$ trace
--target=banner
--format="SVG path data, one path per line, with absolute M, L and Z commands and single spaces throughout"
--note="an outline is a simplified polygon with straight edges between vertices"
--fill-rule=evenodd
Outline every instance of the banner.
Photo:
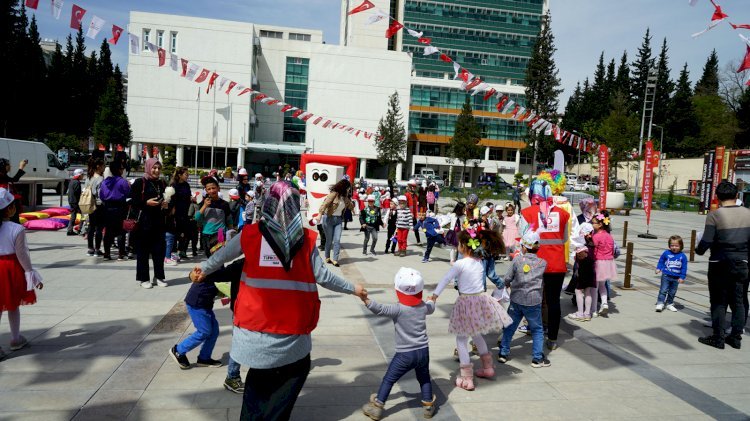
M 650 216 L 652 204 L 653 180 L 653 167 L 647 163 L 652 162 L 654 153 L 653 148 L 653 144 L 651 140 L 646 141 L 644 160 L 646 164 L 644 167 L 644 174 L 642 186 L 642 201 L 644 210 L 646 217 L 647 226 L 650 225 Z
M 704 161 L 702 171 L 700 191 L 700 211 L 705 214 L 710 210 L 711 195 L 712 189 L 713 166 L 714 162 L 714 152 L 712 151 L 704 154 Z
M 105 23 L 105 20 L 95 15 L 94 15 L 91 21 L 88 29 L 86 35 L 87 38 L 96 39 L 97 36 L 102 29 Z
M 724 160 L 725 146 L 716 146 L 714 153 L 714 162 L 712 174 L 712 185 L 710 199 L 710 210 L 718 209 L 719 205 L 718 199 L 717 199 L 715 194 L 716 188 L 721 181 L 723 177 Z
M 51 3 L 52 9 L 52 13 L 55 18 L 55 19 L 59 20 L 61 13 L 63 5 L 63 0 L 52 0 L 52 5 Z
M 609 155 L 607 146 L 602 144 L 599 149 L 598 153 L 599 161 L 599 172 L 598 176 L 599 184 L 599 210 L 606 210 L 606 202 L 608 187 L 609 159 Z

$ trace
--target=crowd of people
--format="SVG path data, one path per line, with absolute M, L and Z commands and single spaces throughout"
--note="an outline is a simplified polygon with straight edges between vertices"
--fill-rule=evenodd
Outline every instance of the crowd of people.
M 542 172 L 522 197 L 504 204 L 480 203 L 477 194 L 470 194 L 446 212 L 438 206 L 439 188 L 411 180 L 402 193 L 392 182 L 387 188 L 367 184 L 364 179 L 353 185 L 347 177 L 336 182 L 318 210 L 319 219 L 307 228 L 302 217 L 304 174 L 278 176 L 272 184 L 259 173 L 251 180 L 245 168 L 238 171 L 236 186 L 223 195 L 219 174 L 215 170 L 201 179 L 201 191 L 192 191 L 188 168 L 177 167 L 168 182 L 162 177 L 162 164 L 155 158 L 146 160 L 144 175 L 129 182 L 122 176 L 123 162 L 115 158 L 107 167 L 101 159 L 92 159 L 86 172 L 74 172 L 69 195 L 72 212 L 85 215 L 79 228 L 72 217 L 68 234 L 86 234 L 88 255 L 113 260 L 112 247 L 117 245 L 117 260 L 136 259 L 135 279 L 142 288 L 169 286 L 163 267 L 192 258 L 196 262 L 190 274 L 191 286 L 184 301 L 196 331 L 167 352 L 182 370 L 193 367 L 186 354 L 200 346 L 197 367 L 220 367 L 224 363 L 211 357 L 220 330 L 213 308 L 216 297 L 225 296 L 233 313 L 233 332 L 225 389 L 243 394 L 242 419 L 288 419 L 310 370 L 311 333 L 316 327 L 320 312 L 317 286 L 359 297 L 371 312 L 394 321 L 397 348 L 379 389 L 361 409 L 371 419 L 382 419 L 392 385 L 406 373 L 414 369 L 421 389 L 420 397 L 426 419 L 437 409 L 429 371 L 429 343 L 425 318 L 435 311 L 435 304 L 451 282 L 458 292 L 447 327 L 456 338 L 454 354 L 459 363 L 455 383 L 459 389 L 475 390 L 475 377 L 492 378 L 496 364 L 509 361 L 511 340 L 517 329 L 532 337 L 531 367 L 542 368 L 552 365 L 545 350 L 555 350 L 562 317 L 560 299 L 570 267 L 573 273 L 565 291 L 571 294 L 578 311 L 567 315 L 570 321 L 585 322 L 608 315 L 612 284 L 617 280 L 615 261 L 620 252 L 611 234 L 612 216 L 590 199 L 580 201 L 579 215 L 561 194 L 564 177 L 559 171 Z M 713 334 L 699 339 L 702 343 L 722 349 L 725 343 L 739 349 L 747 315 L 747 260 L 750 235 L 750 210 L 734 205 L 738 189 L 724 181 L 716 189 L 722 207 L 709 214 L 704 235 L 696 251 L 701 254 L 710 249 L 709 280 Z M 420 262 L 430 264 L 435 245 L 449 249 L 447 271 L 429 296 L 423 296 L 424 282 L 420 270 L 403 266 L 394 277 L 397 304 L 384 305 L 372 299 L 364 287 L 347 281 L 329 268 L 341 266 L 341 234 L 358 215 L 363 255 L 378 257 L 378 232 L 386 230 L 384 253 L 409 257 L 408 238 L 412 233 L 417 244 L 427 241 Z M 12 221 L 18 210 L 6 167 L 0 188 L 0 275 L 9 281 L 0 283 L 0 311 L 7 312 L 11 327 L 11 350 L 21 349 L 27 342 L 19 332 L 20 306 L 35 303 L 34 289 L 43 287 L 42 278 L 32 267 L 23 229 Z M 655 268 L 662 278 L 655 311 L 677 311 L 673 301 L 678 287 L 688 276 L 682 238 L 672 235 Z M 493 357 L 483 335 L 498 332 L 498 354 Z M 726 336 L 724 321 L 727 305 L 732 311 L 731 333 Z M 511 261 L 503 277 L 495 271 L 498 260 Z M 479 355 L 479 368 L 471 363 L 471 352 Z M 244 383 L 239 373 L 242 365 L 249 369 Z M 487 294 L 487 279 L 496 286 L 492 295 Z M 200 249 L 207 259 L 198 264 Z

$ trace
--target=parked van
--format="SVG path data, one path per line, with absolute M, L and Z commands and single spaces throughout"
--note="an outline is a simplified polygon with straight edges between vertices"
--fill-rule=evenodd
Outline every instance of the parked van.
M 433 168 L 425 167 L 419 170 L 419 175 L 423 176 L 428 179 L 435 176 L 437 174 L 436 173 Z
M 28 158 L 28 163 L 24 170 L 26 173 L 24 177 L 34 177 L 64 180 L 68 178 L 68 174 L 64 167 L 59 161 L 56 155 L 46 144 L 39 142 L 11 139 L 5 138 L 0 138 L 0 157 L 8 159 L 11 164 L 11 171 L 10 175 L 12 176 L 18 168 L 19 162 Z M 44 183 L 43 187 L 47 189 L 57 189 L 59 181 L 50 181 Z

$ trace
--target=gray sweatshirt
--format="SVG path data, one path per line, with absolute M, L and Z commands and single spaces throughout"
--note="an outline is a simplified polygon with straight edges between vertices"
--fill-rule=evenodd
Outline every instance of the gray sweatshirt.
M 547 265 L 545 260 L 532 253 L 526 253 L 515 258 L 504 279 L 506 286 L 511 288 L 510 295 L 510 302 L 526 306 L 530 306 L 541 305 L 542 301 L 543 279 L 543 275 Z M 528 265 L 528 272 L 523 270 Z
M 435 310 L 435 303 L 432 301 L 427 301 L 413 307 L 404 305 L 399 303 L 393 304 L 381 304 L 371 300 L 367 306 L 372 313 L 377 315 L 391 318 L 394 322 L 395 334 L 396 352 L 408 352 L 428 347 L 428 340 L 426 324 L 426 316 L 432 314 Z

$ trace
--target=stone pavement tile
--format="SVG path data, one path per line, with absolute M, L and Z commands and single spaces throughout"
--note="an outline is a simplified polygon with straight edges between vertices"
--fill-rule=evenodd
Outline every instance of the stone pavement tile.
M 668 394 L 658 386 L 647 380 L 608 380 L 605 375 L 602 380 L 594 381 L 590 380 L 580 381 L 567 381 L 555 382 L 549 383 L 566 398 L 570 400 L 600 398 L 609 400 L 612 396 L 625 397 L 634 397 L 647 396 L 654 397 Z
M 168 389 L 164 390 L 150 390 L 145 391 L 138 401 L 134 410 L 155 409 L 172 409 L 176 410 L 194 408 L 193 403 L 195 396 L 199 391 L 195 390 Z
M 61 355 L 56 358 L 39 358 L 34 354 L 26 354 L 14 353 L 11 357 L 3 361 L 0 365 L 0 375 L 7 375 L 19 373 L 44 373 L 96 371 L 114 371 L 122 362 L 125 356 L 107 356 L 101 355 L 86 359 L 67 358 Z
M 143 393 L 141 390 L 120 390 L 116 391 L 106 390 L 99 390 L 91 398 L 81 410 L 76 415 L 72 420 L 79 421 L 84 421 L 89 420 L 94 421 L 108 419 L 114 419 L 121 420 L 125 419 L 132 410 Z
M 450 405 L 471 402 L 507 402 L 534 401 L 538 400 L 542 397 L 553 400 L 558 399 L 564 399 L 564 396 L 553 387 L 546 383 L 521 383 L 517 382 L 509 383 L 504 382 L 502 378 L 497 376 L 493 379 L 480 379 L 475 377 L 474 382 L 476 389 L 470 392 L 456 387 L 454 381 L 455 377 L 449 379 L 441 378 L 432 380 L 448 398 Z
M 85 404 L 97 389 L 82 389 L 74 390 L 63 387 L 52 393 L 46 390 L 42 391 L 27 390 L 21 391 L 3 391 L 0 395 L 0 415 L 9 410 L 24 411 L 50 411 L 77 410 Z
M 750 414 L 750 399 L 748 399 L 748 395 L 746 385 L 744 389 L 736 389 L 734 392 L 744 391 L 746 393 L 735 393 L 721 394 L 720 398 L 723 402 L 737 410 L 741 412 L 746 414 Z
M 352 343 L 344 343 L 337 345 L 327 345 L 319 344 L 313 335 L 313 346 L 311 355 L 313 359 L 320 357 L 324 357 L 332 355 L 334 353 L 341 353 L 343 352 L 351 358 L 358 358 L 362 357 L 367 358 L 383 358 L 383 353 L 379 348 L 370 344 L 369 341 L 364 344 Z
M 134 409 L 126 419 L 129 421 L 152 421 L 174 420 L 197 421 L 233 420 L 239 418 L 239 412 L 236 417 L 229 418 L 229 409 L 192 409 L 172 408 L 168 409 L 152 408 L 138 408 Z
M 194 367 L 189 370 L 182 370 L 169 358 L 159 370 L 148 385 L 148 390 L 191 390 L 200 389 L 205 383 L 212 371 L 220 370 L 226 375 L 226 368 L 222 367 L 217 369 L 204 368 Z
M 382 370 L 364 372 L 360 371 L 322 371 L 315 369 L 311 371 L 305 384 L 305 388 L 318 388 L 316 387 L 326 388 L 352 383 L 356 380 L 357 386 L 369 386 L 375 394 L 387 369 L 384 363 Z
M 38 410 L 23 412 L 13 412 L 12 409 L 6 410 L 0 406 L 0 411 L 2 411 L 2 419 L 6 420 L 21 421 L 69 421 L 77 411 L 73 409 L 69 410 Z
M 367 329 L 367 325 L 363 323 L 336 325 L 328 325 L 325 320 L 321 320 L 313 333 L 315 337 L 320 338 L 324 336 L 338 336 L 342 335 L 350 337 L 356 341 L 356 337 L 361 336 L 370 336 L 371 332 Z
M 617 397 L 616 402 L 637 411 L 642 416 L 657 417 L 672 416 L 674 417 L 692 415 L 702 415 L 703 413 L 689 403 L 677 396 L 664 396 L 656 397 L 640 396 L 636 398 L 622 397 Z
M 680 379 L 699 378 L 742 378 L 747 379 L 750 375 L 750 367 L 734 364 L 719 365 L 715 364 L 688 364 L 682 363 L 671 365 L 660 365 L 659 368 Z
M 3 380 L 0 384 L 0 390 L 3 394 L 8 391 L 55 391 L 62 388 L 70 390 L 93 389 L 98 389 L 111 375 L 113 371 L 58 371 L 56 372 L 16 373 L 3 375 Z

